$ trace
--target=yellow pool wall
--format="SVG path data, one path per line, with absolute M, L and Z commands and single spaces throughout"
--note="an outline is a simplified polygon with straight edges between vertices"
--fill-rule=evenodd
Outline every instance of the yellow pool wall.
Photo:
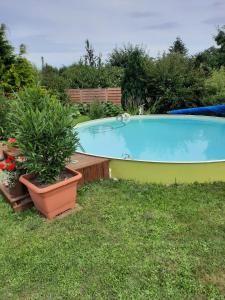
M 225 181 L 225 161 L 214 162 L 192 163 L 171 163 L 149 162 L 136 161 L 126 160 L 122 160 L 112 159 L 110 162 L 110 172 L 112 178 L 125 179 L 134 180 L 143 183 L 160 183 L 164 184 L 183 183 L 190 183 L 197 182 L 201 183 L 206 182 Z

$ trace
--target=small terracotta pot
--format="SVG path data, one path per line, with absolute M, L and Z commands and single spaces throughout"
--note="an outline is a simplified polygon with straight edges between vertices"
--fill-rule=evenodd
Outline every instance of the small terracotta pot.
M 32 174 L 28 174 L 20 176 L 20 182 L 27 186 L 30 195 L 33 201 L 36 208 L 44 215 L 49 219 L 51 219 L 60 214 L 66 211 L 75 207 L 76 198 L 77 192 L 77 185 L 82 176 L 81 173 L 72 170 L 66 167 L 66 171 L 70 174 L 75 175 L 67 179 L 45 187 L 38 187 L 29 180 L 33 178 Z

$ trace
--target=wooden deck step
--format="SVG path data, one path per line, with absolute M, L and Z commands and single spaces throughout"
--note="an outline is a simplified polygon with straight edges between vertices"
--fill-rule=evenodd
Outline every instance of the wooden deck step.
M 7 188 L 2 184 L 0 184 L 0 193 L 3 195 L 5 199 L 10 205 L 15 212 L 21 212 L 26 210 L 32 207 L 33 206 L 33 202 L 30 197 L 28 193 L 24 193 L 24 194 L 18 197 L 13 197 L 9 192 Z
M 79 171 L 83 175 L 81 180 L 78 186 L 95 181 L 102 179 L 109 179 L 109 159 L 82 154 L 77 153 L 71 156 L 71 162 L 66 166 L 76 171 Z M 15 212 L 23 211 L 32 207 L 33 203 L 29 195 L 25 193 L 22 197 L 12 198 L 4 186 L 0 184 L 0 193 L 2 193 L 6 200 L 11 206 Z
M 71 163 L 67 165 L 68 167 L 72 169 L 80 172 L 83 176 L 79 184 L 79 186 L 83 185 L 83 184 L 91 182 L 102 179 L 109 179 L 109 159 L 100 157 L 96 157 L 84 154 L 75 153 L 71 158 Z

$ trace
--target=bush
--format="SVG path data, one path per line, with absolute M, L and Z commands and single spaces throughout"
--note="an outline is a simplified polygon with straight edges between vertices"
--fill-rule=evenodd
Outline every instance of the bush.
M 89 117 L 92 119 L 96 119 L 101 118 L 104 116 L 104 112 L 102 103 L 100 103 L 100 102 L 96 100 L 97 101 L 93 101 L 90 105 L 89 113 Z
M 8 99 L 2 95 L 0 95 L 0 140 L 2 140 L 7 139 L 8 131 L 9 130 L 8 127 L 7 116 L 9 112 L 9 99 Z
M 62 103 L 65 104 L 69 103 L 69 98 L 66 92 L 66 90 L 69 86 L 68 85 L 68 80 L 61 75 L 58 69 L 46 64 L 43 68 L 41 72 L 41 84 L 49 90 L 54 94 L 57 95 Z
M 5 91 L 4 92 L 8 93 L 12 93 L 18 91 L 27 86 L 30 86 L 35 85 L 38 79 L 38 75 L 36 70 L 28 60 L 24 58 L 20 57 L 16 58 L 13 64 L 8 67 L 8 69 L 4 68 L 4 65 L 2 69 L 3 70 L 3 74 L 1 77 L 0 88 Z
M 129 55 L 122 82 L 121 86 L 123 94 L 122 101 L 123 99 L 123 107 L 127 108 L 128 107 L 132 107 L 134 109 L 146 102 L 147 94 L 147 87 L 149 79 L 148 67 L 152 60 L 149 58 L 137 48 L 135 48 Z
M 198 105 L 199 101 L 203 96 L 205 92 L 205 86 L 204 82 L 205 78 L 205 73 L 201 70 L 196 68 L 193 59 L 176 52 L 174 52 L 167 54 L 166 53 L 154 60 L 147 56 L 143 56 L 139 51 L 134 51 L 130 54 L 126 65 L 122 82 L 123 100 L 123 104 L 124 108 L 131 112 L 136 112 L 139 106 L 143 104 L 145 105 L 145 110 L 151 110 L 157 113 L 165 112 L 169 109 L 176 107 L 192 107 Z
M 36 176 L 36 180 L 41 183 L 47 184 L 55 181 L 63 170 L 69 158 L 75 151 L 78 140 L 77 136 L 73 131 L 73 120 L 70 106 L 63 106 L 57 98 L 49 94 L 44 90 L 40 88 L 34 89 L 30 88 L 21 93 L 17 94 L 16 100 L 12 102 L 12 110 L 10 113 L 10 119 L 13 124 L 15 131 L 15 136 L 22 154 L 26 157 L 25 166 L 28 172 L 32 173 Z
M 6 27 L 3 23 L 0 26 L 0 89 L 7 93 L 7 94 L 15 92 L 20 90 L 26 86 L 34 85 L 37 80 L 38 72 L 33 66 L 23 55 L 25 52 L 25 48 L 22 44 L 20 48 L 20 55 L 14 53 L 14 49 L 10 43 L 7 38 L 6 31 Z
M 201 100 L 205 92 L 204 73 L 194 67 L 193 60 L 178 53 L 171 53 L 169 54 L 165 54 L 155 62 L 155 67 L 151 70 L 153 73 L 148 83 L 148 95 L 150 100 L 146 108 L 150 108 L 151 113 L 165 113 L 169 110 L 183 108 L 189 108 L 201 105 Z
M 121 105 L 117 105 L 112 103 L 113 102 L 105 102 L 107 103 L 102 103 L 103 107 L 104 116 L 107 117 L 113 117 L 123 113 L 123 109 L 122 109 Z
M 94 119 L 106 117 L 111 117 L 116 116 L 124 112 L 123 111 L 121 105 L 116 105 L 111 102 L 101 102 L 97 100 L 96 102 L 96 100 L 91 103 L 91 104 L 83 103 L 81 103 L 75 106 L 78 108 L 78 109 L 81 115 L 87 115 L 92 119 Z
M 204 106 L 217 105 L 224 104 L 225 102 L 225 68 L 221 67 L 220 69 L 212 71 L 210 76 L 205 80 L 205 94 L 203 98 L 202 99 L 202 105 Z
M 225 104 L 225 92 L 223 95 L 207 96 L 202 99 L 202 104 L 203 106 L 218 105 Z
M 79 117 L 81 114 L 79 111 L 78 107 L 75 105 L 70 104 L 71 111 L 71 115 L 73 119 Z
M 125 45 L 121 48 L 114 48 L 112 52 L 110 53 L 108 58 L 108 62 L 111 66 L 115 66 L 125 68 L 128 66 L 130 60 L 134 54 L 135 52 L 138 57 L 149 59 L 148 58 L 148 56 L 145 50 L 142 46 L 137 45 L 133 45 L 129 43 L 126 45 Z
M 223 67 L 222 67 L 218 70 L 213 70 L 211 75 L 205 82 L 207 93 L 214 96 L 217 95 L 225 95 L 225 68 Z
M 89 104 L 85 103 L 80 103 L 77 105 L 73 105 L 76 106 L 79 111 L 80 114 L 83 115 L 87 115 L 89 114 L 90 106 Z
M 98 88 L 117 87 L 121 86 L 121 82 L 123 74 L 123 69 L 118 67 L 105 66 L 97 68 L 85 65 L 76 64 L 62 70 L 61 75 L 67 83 L 70 88 Z
M 196 99 L 195 100 L 191 99 L 187 100 L 189 99 L 184 100 L 184 99 L 170 97 L 168 98 L 162 98 L 158 99 L 150 109 L 150 113 L 157 114 L 167 113 L 168 111 L 176 109 L 180 109 L 191 108 L 195 107 L 202 106 L 202 102 L 200 100 Z
M 204 74 L 199 70 L 195 69 L 194 64 L 192 60 L 178 53 L 170 53 L 172 54 L 162 56 L 156 63 L 156 74 L 158 85 L 159 93 L 160 97 L 166 97 L 179 98 L 184 100 L 189 99 L 201 98 L 204 92 Z

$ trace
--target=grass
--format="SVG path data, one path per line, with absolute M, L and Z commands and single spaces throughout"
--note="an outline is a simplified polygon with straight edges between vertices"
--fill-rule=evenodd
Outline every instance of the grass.
M 86 115 L 81 115 L 75 119 L 74 120 L 74 126 L 78 124 L 79 123 L 85 122 L 90 120 L 90 117 Z
M 225 184 L 219 183 L 212 184 L 176 185 L 171 186 L 151 185 L 141 185 L 124 181 L 105 181 L 86 186 L 78 192 L 78 202 L 84 207 L 81 211 L 53 221 L 47 221 L 36 213 L 35 209 L 25 213 L 14 214 L 4 201 L 0 200 L 0 230 L 1 234 L 0 251 L 0 299 L 143 299 L 225 299 Z

